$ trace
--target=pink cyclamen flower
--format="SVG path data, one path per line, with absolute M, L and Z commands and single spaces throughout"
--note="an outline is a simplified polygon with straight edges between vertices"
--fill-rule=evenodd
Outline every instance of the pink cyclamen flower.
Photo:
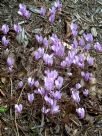
M 25 17 L 27 19 L 29 19 L 31 15 L 31 13 L 27 10 L 25 5 L 23 4 L 19 4 L 19 9 L 18 14 Z
M 52 93 L 53 97 L 57 100 L 61 99 L 62 93 L 59 91 L 54 92 Z
M 71 26 L 71 30 L 77 30 L 78 27 L 77 24 L 72 22 L 70 28 Z
M 45 108 L 47 107 L 43 106 L 41 111 L 43 112 L 41 113 L 47 114 L 50 110 L 51 109 L 47 109 Z
M 61 43 L 57 44 L 56 44 L 52 46 L 52 50 L 54 51 L 55 55 L 60 56 L 58 57 L 63 57 L 65 52 L 65 48 L 62 44 L 61 46 Z
M 34 79 L 31 77 L 29 77 L 28 80 L 28 84 L 31 88 L 34 84 Z
M 83 38 L 82 37 L 79 41 L 79 45 L 82 47 L 85 46 L 85 42 Z
M 44 86 L 47 90 L 51 90 L 50 91 L 54 89 L 54 78 L 52 78 L 44 77 Z
M 45 74 L 46 74 L 48 78 L 51 78 L 55 80 L 57 78 L 58 74 L 59 73 L 55 70 L 51 71 L 47 70 L 46 72 L 45 70 Z
M 21 26 L 18 24 L 14 24 L 14 29 L 17 34 L 19 34 L 22 30 Z
M 90 66 L 92 66 L 94 63 L 94 58 L 92 57 L 87 57 L 87 61 Z
M 15 112 L 20 113 L 22 112 L 23 106 L 22 104 L 15 104 Z
M 87 72 L 83 72 L 82 70 L 81 75 L 83 77 L 85 81 L 89 81 L 91 79 L 92 75 L 92 73 Z
M 8 46 L 9 42 L 8 38 L 7 40 L 5 36 L 3 36 L 2 39 L 2 43 L 4 46 Z
M 45 94 L 44 99 L 48 104 L 53 105 L 53 101 L 54 102 L 52 98 L 51 98 L 46 95 Z
M 61 65 L 62 68 L 65 68 L 67 66 L 67 62 L 66 61 L 62 61 L 60 65 Z
M 75 38 L 72 45 L 73 48 L 77 48 L 78 46 L 78 42 Z
M 34 56 L 36 60 L 41 59 L 39 58 L 43 57 L 44 53 L 44 48 L 38 48 L 38 50 L 34 52 Z
M 60 89 L 62 87 L 63 83 L 63 77 L 59 76 L 55 81 L 55 85 L 57 89 Z
M 44 88 L 38 88 L 38 91 L 37 89 L 36 93 L 41 95 L 42 96 L 46 95 L 45 94 L 45 92 Z
M 38 88 L 39 86 L 39 81 L 35 81 L 34 84 L 34 86 Z
M 49 47 L 48 46 L 49 43 L 46 37 L 43 39 L 43 44 L 45 47 Z
M 57 101 L 54 100 L 52 105 L 51 106 L 50 112 L 51 114 L 55 114 L 59 112 L 60 112 L 59 107 L 59 105 L 57 105 Z
M 53 6 L 50 10 L 49 8 L 50 13 L 49 20 L 51 23 L 52 24 L 53 24 L 55 20 L 56 8 Z
M 54 8 L 55 6 L 56 10 L 61 11 L 62 7 L 62 2 L 61 4 L 60 0 L 58 0 L 54 3 Z
M 20 90 L 23 86 L 24 85 L 23 81 L 21 81 L 18 83 L 18 87 Z
M 31 13 L 27 10 L 26 10 L 24 15 L 26 19 L 29 19 L 31 15 Z
M 5 24 L 2 26 L 2 31 L 5 35 L 6 34 L 9 32 L 9 26 Z
M 8 56 L 7 60 L 7 64 L 10 68 L 11 67 L 13 66 L 15 61 L 13 57 L 12 56 Z
M 84 91 L 83 89 L 83 94 L 86 98 L 89 94 L 89 90 L 87 89 L 86 89 Z
M 74 90 L 70 93 L 72 93 L 71 96 L 73 100 L 77 103 L 81 102 L 80 101 L 79 91 L 74 91 Z
M 11 72 L 13 71 L 13 66 L 9 67 L 8 66 L 8 71 Z
M 70 25 L 73 36 L 77 36 L 78 32 L 77 29 L 77 27 L 78 29 L 77 24 L 73 23 L 71 23 L 71 27 Z
M 86 41 L 91 42 L 93 42 L 93 35 L 90 33 L 86 34 L 84 33 L 83 35 Z
M 83 119 L 85 116 L 85 112 L 84 108 L 80 108 L 76 109 L 76 111 L 80 119 Z
M 53 62 L 53 54 L 49 55 L 50 54 L 45 54 L 43 55 L 43 59 L 45 63 L 45 64 L 50 65 L 52 66 Z
M 19 4 L 19 9 L 18 14 L 22 16 L 26 16 L 24 15 L 26 11 L 26 5 L 22 4 Z
M 55 14 L 51 14 L 49 17 L 49 21 L 52 25 L 54 23 L 55 19 Z
M 89 43 L 85 45 L 84 49 L 88 51 L 89 50 L 91 49 L 91 45 Z
M 35 35 L 35 37 L 38 43 L 42 44 L 43 40 L 43 37 L 40 35 Z
M 28 100 L 31 104 L 33 102 L 34 98 L 34 94 L 32 93 L 33 94 L 28 93 Z
M 45 7 L 41 7 L 40 11 L 39 11 L 41 16 L 45 16 L 46 12 L 46 11 Z
M 56 9 L 53 5 L 51 9 L 49 9 L 50 15 L 54 14 L 55 16 L 56 13 Z
M 94 45 L 94 49 L 97 51 L 101 52 L 102 51 L 102 47 L 100 43 L 98 42 Z
M 26 10 L 26 5 L 22 4 L 19 4 L 19 9 L 18 14 L 22 16 L 23 16 Z
M 81 84 L 79 83 L 78 83 L 74 86 L 76 86 L 76 89 L 80 89 L 81 88 Z

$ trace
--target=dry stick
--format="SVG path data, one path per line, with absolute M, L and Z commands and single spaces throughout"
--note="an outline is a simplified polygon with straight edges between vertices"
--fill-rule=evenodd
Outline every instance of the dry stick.
M 11 100 L 12 98 L 13 91 L 12 86 L 13 86 L 12 83 L 12 77 L 10 77 L 11 90 Z M 17 136 L 19 136 L 18 127 L 17 128 L 16 116 L 16 111 L 15 114 L 15 124 L 17 132 Z M 10 115 L 12 119 L 12 107 L 10 110 Z
M 17 134 L 17 136 L 19 136 L 19 134 L 17 122 L 16 117 L 17 117 L 16 110 L 15 112 L 15 123 Z M 17 105 L 19 103 L 21 96 L 23 92 L 26 85 L 27 84 L 25 84 L 21 91 L 21 92 L 17 101 Z
M 17 101 L 17 105 L 19 103 L 21 96 L 23 92 L 26 85 L 27 84 L 25 84 L 21 91 L 21 92 Z
M 71 83 L 66 84 L 66 85 L 62 87 L 61 91 L 69 85 Z
M 44 114 L 42 112 L 42 116 L 41 125 L 42 127 L 40 129 L 40 135 L 42 136 L 41 132 L 42 132 L 44 124 Z
M 16 114 L 16 110 L 15 112 L 15 120 L 16 132 L 17 132 L 16 136 L 19 136 L 18 125 L 17 126 Z
M 12 99 L 13 90 L 12 85 L 13 87 L 12 82 L 12 77 L 10 77 L 11 90 L 11 101 Z M 10 109 L 10 115 L 12 119 L 12 106 Z

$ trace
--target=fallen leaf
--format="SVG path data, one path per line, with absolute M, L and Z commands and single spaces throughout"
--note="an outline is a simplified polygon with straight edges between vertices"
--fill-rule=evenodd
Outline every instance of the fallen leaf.
M 71 35 L 71 31 L 70 24 L 71 26 L 71 21 L 67 20 L 65 22 L 65 31 L 66 37 L 70 37 Z
M 97 37 L 97 32 L 95 27 L 92 27 L 91 30 L 92 35 L 95 37 Z

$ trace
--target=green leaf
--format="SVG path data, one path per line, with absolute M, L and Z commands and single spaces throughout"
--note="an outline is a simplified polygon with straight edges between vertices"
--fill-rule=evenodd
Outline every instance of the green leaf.
M 0 108 L 0 113 L 3 113 L 7 111 L 9 109 L 5 106 L 6 107 L 2 106 Z
M 20 33 L 16 36 L 16 40 L 17 40 L 19 44 L 23 44 L 26 48 L 27 44 L 28 46 L 29 40 L 26 30 L 23 28 L 22 29 L 22 32 Z

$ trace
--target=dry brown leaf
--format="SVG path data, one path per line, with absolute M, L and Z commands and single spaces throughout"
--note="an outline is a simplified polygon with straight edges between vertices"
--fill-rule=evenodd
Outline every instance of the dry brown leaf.
M 65 22 L 65 31 L 66 37 L 70 37 L 71 35 L 71 31 L 70 24 L 71 26 L 71 21 L 67 20 Z
M 91 30 L 92 35 L 95 37 L 97 37 L 97 32 L 95 27 L 92 27 Z

